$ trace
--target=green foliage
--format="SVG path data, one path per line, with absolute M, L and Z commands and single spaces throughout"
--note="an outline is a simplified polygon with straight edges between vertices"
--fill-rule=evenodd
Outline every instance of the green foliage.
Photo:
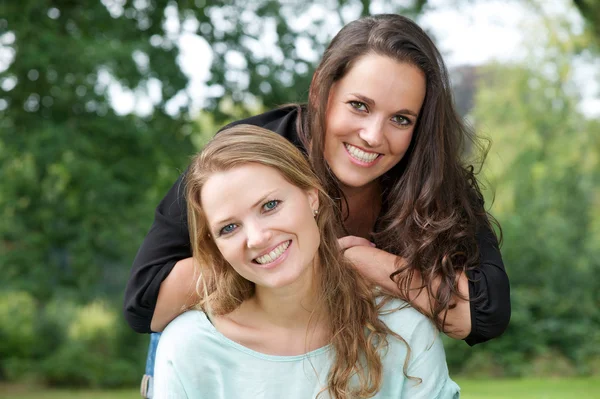
M 28 358 L 32 356 L 38 337 L 35 330 L 36 308 L 34 299 L 25 292 L 9 291 L 7 292 L 0 292 L 0 377 L 4 374 L 20 374 L 22 370 L 12 370 L 15 366 L 16 359 L 23 358 Z
M 492 138 L 493 145 L 486 174 L 495 189 L 492 211 L 502 224 L 504 236 L 503 256 L 511 281 L 512 306 L 513 310 L 510 327 L 502 338 L 476 348 L 460 361 L 453 360 L 456 370 L 478 369 L 489 360 L 505 375 L 567 375 L 574 372 L 591 373 L 589 362 L 600 355 L 600 311 L 598 307 L 600 300 L 600 241 L 598 237 L 599 212 L 600 140 L 597 121 L 587 119 L 577 108 L 579 98 L 571 80 L 571 61 L 575 55 L 576 48 L 567 37 L 550 33 L 547 46 L 541 55 L 522 65 L 491 65 L 481 73 L 481 82 L 476 98 L 473 118 L 477 127 Z M 448 353 L 457 356 L 456 349 L 451 346 Z
M 120 316 L 121 296 L 131 262 L 152 218 L 154 207 L 187 163 L 186 155 L 195 152 L 189 134 L 196 126 L 187 116 L 185 105 L 179 117 L 166 113 L 167 102 L 186 87 L 187 81 L 176 62 L 177 47 L 166 41 L 160 46 L 151 45 L 151 37 L 164 35 L 162 24 L 168 2 L 131 2 L 118 14 L 119 2 L 108 1 L 91 3 L 29 0 L 18 2 L 0 2 L 0 43 L 4 52 L 14 52 L 14 60 L 0 70 L 0 272 L 0 288 L 4 293 L 0 302 L 0 379 L 29 378 L 62 385 L 115 386 L 136 383 L 142 371 L 146 341 L 129 330 Z M 158 82 L 160 94 L 145 111 L 127 115 L 118 114 L 111 106 L 111 82 L 118 82 L 125 88 L 140 94 L 146 92 L 149 82 Z
M 134 333 L 124 326 L 115 307 L 98 300 L 82 306 L 76 306 L 71 301 L 57 300 L 40 307 L 29 294 L 21 292 L 6 292 L 0 298 L 0 337 L 3 341 L 0 345 L 0 374 L 9 381 L 27 379 L 57 386 L 76 386 L 109 387 L 131 386 L 140 380 L 140 363 L 144 358 L 147 343 Z
M 585 19 L 589 29 L 593 31 L 596 39 L 596 44 L 600 46 L 600 3 L 594 0 L 573 0 L 574 4 L 580 12 L 584 19 Z
M 57 289 L 80 300 L 89 300 L 95 296 L 120 293 L 134 252 L 149 224 L 157 198 L 150 191 L 157 186 L 163 194 L 187 162 L 185 155 L 194 152 L 187 133 L 192 126 L 185 118 L 175 119 L 165 112 L 165 103 L 188 83 L 175 62 L 177 51 L 173 46 L 152 47 L 150 37 L 164 33 L 161 26 L 165 5 L 151 3 L 139 9 L 129 5 L 135 16 L 114 18 L 100 1 L 85 5 L 74 2 L 24 2 L 2 2 L 1 24 L 5 32 L 2 36 L 15 51 L 14 62 L 0 76 L 3 88 L 0 97 L 6 105 L 0 112 L 0 161 L 3 177 L 0 182 L 0 214 L 3 221 L 0 225 L 0 269 L 5 277 L 0 284 L 26 290 L 38 298 L 51 298 Z M 152 78 L 162 82 L 162 98 L 156 102 L 151 116 L 119 115 L 110 107 L 108 76 L 126 86 L 141 91 Z M 134 54 L 145 54 L 149 62 L 136 62 Z
M 114 387 L 131 386 L 140 380 L 139 364 L 120 359 L 116 351 L 103 351 L 107 349 L 101 345 L 83 341 L 75 341 L 62 347 L 56 352 L 45 358 L 40 368 L 40 373 L 48 384 L 54 386 L 66 386 L 73 387 L 77 386 L 96 387 Z

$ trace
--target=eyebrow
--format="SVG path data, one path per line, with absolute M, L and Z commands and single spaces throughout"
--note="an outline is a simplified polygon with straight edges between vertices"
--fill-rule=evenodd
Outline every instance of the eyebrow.
M 362 101 L 368 105 L 373 106 L 375 105 L 375 101 L 372 99 L 368 97 L 358 93 L 349 93 L 352 95 L 358 98 Z M 407 114 L 416 117 L 418 117 L 417 113 L 411 110 L 405 108 L 395 112 L 395 114 Z
M 252 205 L 251 208 L 255 208 L 263 202 L 269 197 L 273 195 L 276 191 L 276 189 L 270 191 L 263 196 Z M 233 218 L 230 217 L 223 219 L 213 224 L 214 228 L 218 229 L 219 227 L 220 226 L 226 223 L 232 219 Z

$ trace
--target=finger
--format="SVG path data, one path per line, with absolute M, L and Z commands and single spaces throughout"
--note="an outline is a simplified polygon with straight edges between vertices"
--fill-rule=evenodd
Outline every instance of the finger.
M 357 246 L 368 246 L 373 247 L 376 245 L 375 244 L 364 238 L 355 236 L 346 236 L 338 239 L 338 242 L 342 250 Z

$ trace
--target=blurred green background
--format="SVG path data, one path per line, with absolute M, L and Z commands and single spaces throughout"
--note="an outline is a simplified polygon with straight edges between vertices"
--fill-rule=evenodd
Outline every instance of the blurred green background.
M 423 23 L 439 43 L 445 38 L 435 34 L 435 14 L 449 7 L 464 14 L 490 0 L 332 0 L 326 1 L 212 0 L 0 0 L 0 398 L 68 397 L 71 389 L 84 389 L 71 397 L 137 397 L 135 389 L 143 372 L 148 337 L 131 332 L 121 314 L 123 292 L 133 258 L 152 221 L 154 208 L 197 150 L 226 122 L 294 101 L 305 101 L 312 73 L 325 46 L 342 25 L 362 15 L 384 11 L 402 13 Z M 490 138 L 492 145 L 480 177 L 486 188 L 487 204 L 504 229 L 503 255 L 512 286 L 512 321 L 502 338 L 471 348 L 461 342 L 446 340 L 448 363 L 466 398 L 600 398 L 600 64 L 600 2 L 595 0 L 512 0 L 504 3 L 522 8 L 529 16 L 517 27 L 524 40 L 504 57 L 475 64 L 451 63 L 451 73 L 458 108 L 482 136 Z M 90 390 L 124 388 L 97 396 Z

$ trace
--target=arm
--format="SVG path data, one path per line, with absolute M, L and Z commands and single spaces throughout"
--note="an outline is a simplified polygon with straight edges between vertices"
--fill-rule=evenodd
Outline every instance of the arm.
M 470 301 L 455 297 L 455 307 L 447 311 L 446 322 L 452 328 L 444 332 L 454 339 L 464 339 L 471 346 L 500 336 L 508 326 L 511 314 L 509 281 L 502 260 L 497 240 L 489 227 L 484 226 L 477 234 L 481 262 L 478 268 L 467 271 L 467 275 L 461 274 L 458 280 L 458 287 L 461 294 Z M 389 277 L 396 267 L 396 256 L 372 247 L 367 240 L 355 237 L 351 240 L 344 238 L 340 239 L 341 248 L 347 248 L 344 253 L 357 267 L 364 276 L 391 293 L 410 300 L 418 307 L 427 313 L 430 308 L 430 297 L 425 290 L 418 290 L 422 283 L 420 277 L 416 273 L 413 279 L 411 292 L 405 295 L 399 291 L 397 286 Z
M 388 277 L 396 270 L 396 262 L 399 257 L 371 246 L 361 245 L 347 248 L 343 254 L 359 269 L 361 274 L 395 296 L 409 299 L 417 307 L 431 314 L 430 297 L 426 291 L 417 289 L 423 284 L 420 277 L 416 273 L 411 284 L 413 289 L 408 293 L 401 293 L 396 283 Z M 468 336 L 471 330 L 470 302 L 456 297 L 456 306 L 452 309 L 448 309 L 446 317 L 446 324 L 452 327 L 445 333 L 455 339 L 462 339 Z M 458 282 L 459 291 L 469 299 L 469 292 L 468 281 L 466 275 L 461 275 Z
M 196 291 L 196 282 L 199 277 L 193 264 L 193 258 L 187 258 L 177 262 L 169 274 L 161 284 L 157 299 L 156 305 L 150 325 L 152 331 L 158 332 L 163 331 L 166 325 L 185 310 L 198 303 L 199 297 Z
M 497 239 L 489 227 L 483 226 L 477 236 L 481 262 L 479 267 L 468 271 L 471 315 L 471 332 L 465 340 L 471 346 L 500 336 L 508 326 L 511 314 L 510 291 L 509 280 L 502 259 Z
M 158 206 L 155 213 L 155 219 L 134 260 L 125 293 L 124 308 L 124 315 L 129 324 L 135 331 L 144 333 L 151 332 L 151 324 L 157 303 L 157 298 L 163 282 L 175 266 L 181 260 L 191 257 L 191 250 L 187 222 L 187 212 L 183 184 L 184 173 L 182 174 Z M 183 272 L 184 266 L 178 264 L 178 270 Z M 167 291 L 163 298 L 171 298 Z M 161 318 L 161 324 L 169 317 Z M 164 306 L 171 309 L 173 304 Z M 183 308 L 185 301 L 179 306 Z M 175 277 L 172 281 L 179 281 Z M 167 288 L 172 284 L 166 284 Z M 171 319 L 178 315 L 174 314 Z

